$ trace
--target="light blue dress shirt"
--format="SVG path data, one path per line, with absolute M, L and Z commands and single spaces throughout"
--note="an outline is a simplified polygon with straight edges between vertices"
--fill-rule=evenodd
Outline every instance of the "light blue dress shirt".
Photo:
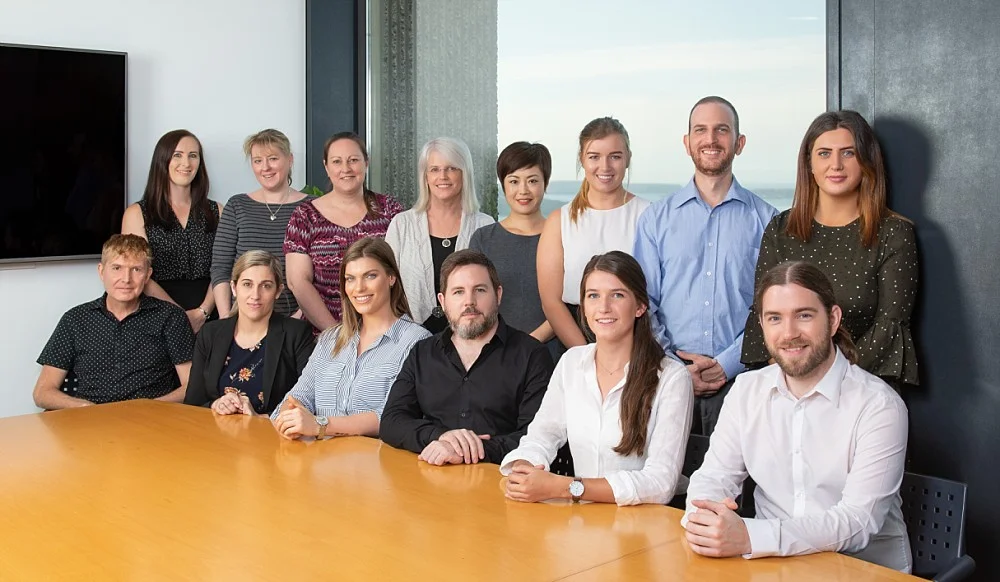
M 633 254 L 643 269 L 647 281 L 654 334 L 669 354 L 679 350 L 715 357 L 730 380 L 745 369 L 740 360 L 744 326 L 753 299 L 755 266 L 764 229 L 777 212 L 773 206 L 740 185 L 735 178 L 723 201 L 713 209 L 702 199 L 692 179 L 685 187 L 651 206 L 639 219 Z

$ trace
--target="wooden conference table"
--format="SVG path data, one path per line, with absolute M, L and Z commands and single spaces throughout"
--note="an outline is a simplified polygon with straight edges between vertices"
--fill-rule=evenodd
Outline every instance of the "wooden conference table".
M 690 552 L 679 524 L 680 511 L 662 506 L 619 507 L 603 504 L 525 504 L 504 500 L 497 465 L 433 467 L 418 461 L 415 455 L 360 436 L 315 442 L 289 442 L 279 438 L 266 418 L 216 417 L 207 409 L 149 401 L 135 401 L 0 419 L 0 580 L 517 580 L 623 580 L 886 581 L 915 579 L 850 557 L 830 553 L 798 558 L 749 560 L 704 558 Z

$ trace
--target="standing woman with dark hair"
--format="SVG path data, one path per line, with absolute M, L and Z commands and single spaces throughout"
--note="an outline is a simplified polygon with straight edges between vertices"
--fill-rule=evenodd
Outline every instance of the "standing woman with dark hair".
M 215 300 L 209 284 L 213 244 L 222 206 L 208 198 L 210 181 L 200 141 L 190 131 L 179 129 L 164 134 L 155 145 L 143 198 L 126 209 L 122 222 L 122 234 L 136 234 L 148 240 L 153 256 L 153 272 L 144 289 L 144 294 L 179 305 L 185 312 L 196 334 L 214 312 Z
M 645 503 L 665 504 L 685 489 L 686 481 L 681 475 L 690 427 L 693 396 L 691 377 L 683 365 L 667 357 L 652 333 L 644 274 L 634 258 L 620 250 L 593 257 L 586 265 L 580 287 L 585 324 L 597 342 L 569 349 L 558 362 L 540 407 L 518 447 L 502 460 L 500 471 L 508 477 L 506 497 L 530 503 L 558 497 L 630 505 Z M 547 471 L 559 448 L 568 442 L 572 453 L 576 478 L 560 476 Z
M 409 307 L 392 248 L 381 238 L 363 238 L 350 246 L 345 253 L 339 279 L 340 287 L 348 300 L 343 303 L 343 319 L 337 327 L 329 329 L 319 336 L 317 346 L 297 383 L 270 418 L 279 435 L 288 439 L 348 435 L 377 436 L 388 393 L 414 343 L 430 336 L 429 332 L 410 318 Z
M 555 361 L 561 352 L 551 326 L 545 318 L 538 292 L 537 273 L 534 259 L 545 220 L 541 212 L 541 205 L 551 174 L 552 162 L 549 150 L 542 144 L 521 141 L 510 144 L 500 153 L 497 163 L 497 176 L 510 209 L 510 215 L 503 220 L 480 228 L 472 235 L 469 248 L 484 253 L 495 266 L 503 286 L 503 301 L 500 306 L 500 314 L 508 325 L 520 330 L 547 344 Z
M 546 220 L 538 245 L 537 266 L 539 292 L 545 317 L 565 347 L 581 346 L 588 342 L 582 330 L 578 311 L 581 299 L 578 292 L 584 267 L 593 256 L 615 250 L 632 252 L 638 219 L 651 203 L 628 192 L 623 183 L 630 163 L 631 153 L 627 131 L 618 120 L 608 117 L 591 120 L 580 133 L 578 160 L 585 174 L 580 190 L 571 203 L 551 213 Z
M 343 297 L 338 280 L 344 253 L 351 244 L 365 237 L 384 237 L 391 219 L 404 210 L 395 198 L 368 190 L 365 185 L 369 157 L 363 140 L 354 132 L 341 132 L 328 139 L 324 148 L 323 163 L 332 186 L 330 192 L 321 197 L 301 203 L 291 215 L 285 235 L 284 248 L 289 286 L 305 316 L 317 332 L 336 326 L 341 321 Z
M 276 256 L 284 270 L 285 260 L 283 245 L 287 226 L 292 213 L 307 196 L 291 188 L 294 159 L 289 139 L 280 130 L 266 129 L 247 137 L 243 149 L 260 187 L 253 192 L 235 195 L 230 198 L 221 217 L 212 254 L 212 285 L 220 317 L 228 317 L 232 301 L 229 279 L 235 260 L 249 250 L 264 250 Z M 283 315 L 298 316 L 298 306 L 293 295 L 287 288 L 277 296 L 274 309 Z
M 800 146 L 795 194 L 792 208 L 775 217 L 764 232 L 756 272 L 757 281 L 774 266 L 789 260 L 806 260 L 818 266 L 833 282 L 837 303 L 843 310 L 843 325 L 850 333 L 859 351 L 858 366 L 900 388 L 903 383 L 915 385 L 919 383 L 916 355 L 910 324 L 918 283 L 918 255 L 912 222 L 887 208 L 886 175 L 880 147 L 872 129 L 861 115 L 851 110 L 822 113 L 810 126 Z M 759 367 L 769 361 L 757 311 L 751 310 L 746 323 L 742 360 L 746 365 Z

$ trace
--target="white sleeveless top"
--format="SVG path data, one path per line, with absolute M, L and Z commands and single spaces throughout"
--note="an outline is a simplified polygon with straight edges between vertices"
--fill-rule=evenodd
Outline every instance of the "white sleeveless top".
M 634 197 L 622 206 L 607 210 L 588 208 L 579 214 L 575 223 L 570 222 L 570 203 L 560 209 L 561 233 L 564 258 L 564 274 L 562 300 L 567 304 L 580 305 L 580 284 L 585 266 L 593 256 L 617 250 L 632 254 L 638 218 L 652 203 L 638 197 Z

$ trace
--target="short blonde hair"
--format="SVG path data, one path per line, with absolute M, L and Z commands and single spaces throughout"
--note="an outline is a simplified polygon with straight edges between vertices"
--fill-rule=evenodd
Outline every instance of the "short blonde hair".
M 421 149 L 418 160 L 418 198 L 412 209 L 418 212 L 426 212 L 430 202 L 430 194 L 426 174 L 429 156 L 433 151 L 445 157 L 448 163 L 460 169 L 463 177 L 461 194 L 463 214 L 474 214 L 479 211 L 479 201 L 476 193 L 472 157 L 468 146 L 460 139 L 445 137 L 441 137 L 429 141 Z
M 244 142 L 243 149 L 245 156 L 250 160 L 252 153 L 252 148 L 257 147 L 270 148 L 280 152 L 287 157 L 292 158 L 292 153 L 290 141 L 284 133 L 278 130 L 269 128 L 258 132 L 247 137 Z M 287 181 L 290 186 L 292 182 L 291 168 L 290 166 Z
M 152 254 L 151 249 L 146 239 L 137 235 L 131 234 L 114 234 L 104 244 L 102 248 L 101 259 L 101 264 L 107 264 L 116 257 L 123 256 L 137 258 L 141 258 L 145 260 L 147 267 L 151 267 L 152 263 Z

